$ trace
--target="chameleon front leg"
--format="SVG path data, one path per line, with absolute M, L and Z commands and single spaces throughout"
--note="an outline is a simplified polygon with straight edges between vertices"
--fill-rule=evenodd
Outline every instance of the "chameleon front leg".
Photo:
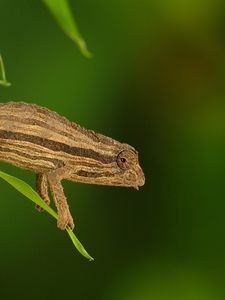
M 36 175 L 36 188 L 37 192 L 44 201 L 49 205 L 50 205 L 50 199 L 48 193 L 48 179 L 46 174 L 42 173 Z M 39 205 L 35 205 L 36 209 L 41 212 L 43 210 Z
M 51 172 L 47 174 L 52 195 L 58 212 L 58 218 L 57 225 L 60 229 L 64 230 L 68 224 L 73 231 L 74 227 L 74 224 L 72 216 L 69 210 L 69 208 L 63 189 L 61 182 L 64 176 L 68 171 L 65 167 L 62 167 Z

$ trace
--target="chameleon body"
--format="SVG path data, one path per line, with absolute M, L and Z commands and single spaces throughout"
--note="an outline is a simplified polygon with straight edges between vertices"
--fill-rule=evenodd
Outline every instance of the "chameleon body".
M 67 119 L 48 109 L 37 105 L 20 102 L 9 102 L 7 103 L 0 103 L 0 160 L 22 168 L 33 171 L 37 174 L 36 185 L 37 191 L 46 203 L 50 204 L 50 200 L 48 194 L 48 186 L 50 186 L 51 192 L 58 211 L 58 227 L 63 230 L 68 224 L 73 230 L 74 224 L 64 192 L 61 182 L 62 178 L 75 182 L 91 183 L 96 184 L 133 187 L 137 189 L 144 184 L 145 180 L 143 172 L 139 164 L 137 151 L 132 147 L 127 144 L 121 143 L 113 139 L 83 128 L 77 124 L 69 121 Z

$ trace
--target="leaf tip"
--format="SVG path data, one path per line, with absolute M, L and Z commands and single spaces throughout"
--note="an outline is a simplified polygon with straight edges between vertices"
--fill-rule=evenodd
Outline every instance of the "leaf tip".
M 86 58 L 90 58 L 92 57 L 92 53 L 88 50 L 86 43 L 83 39 L 79 39 L 78 44 L 79 47 L 81 52 Z
M 2 85 L 4 87 L 10 87 L 11 85 L 11 83 L 7 81 L 3 80 L 0 80 L 0 85 Z

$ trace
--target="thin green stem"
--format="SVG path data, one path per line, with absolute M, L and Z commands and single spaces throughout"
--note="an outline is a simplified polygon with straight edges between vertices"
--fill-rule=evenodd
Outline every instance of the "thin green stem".
M 11 86 L 11 83 L 6 80 L 6 77 L 4 65 L 1 53 L 0 56 L 0 69 L 2 80 L 0 80 L 0 85 L 7 87 Z

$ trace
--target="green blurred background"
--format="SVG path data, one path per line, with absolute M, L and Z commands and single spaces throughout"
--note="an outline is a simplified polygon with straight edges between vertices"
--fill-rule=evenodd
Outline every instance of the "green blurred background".
M 146 176 L 146 185 L 138 192 L 133 189 L 76 184 L 64 181 L 65 192 L 76 222 L 76 234 L 96 261 L 88 262 L 74 249 L 67 235 L 56 228 L 56 222 L 45 213 L 39 214 L 29 201 L 4 182 L 0 182 L 1 197 L 0 222 L 0 294 L 2 299 L 48 299 L 149 300 L 225 300 L 225 117 L 225 6 L 223 1 L 215 0 L 159 0 L 70 1 L 79 27 L 94 55 L 90 60 L 84 58 L 74 44 L 62 33 L 42 2 L 37 0 L 31 1 L 0 0 L 0 44 L 8 79 L 13 85 L 9 88 L 0 87 L 0 103 L 12 100 L 32 102 L 49 108 L 86 127 L 132 145 L 139 151 L 141 164 Z M 35 186 L 35 174 L 1 163 L 0 169 L 18 177 Z

